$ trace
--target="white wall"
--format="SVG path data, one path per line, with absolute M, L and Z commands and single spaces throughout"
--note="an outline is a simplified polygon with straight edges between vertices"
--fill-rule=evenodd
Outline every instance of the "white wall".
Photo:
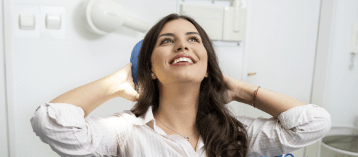
M 5 61 L 4 34 L 3 29 L 4 31 L 3 24 L 3 4 L 1 0 L 0 7 L 0 154 L 3 156 L 8 156 L 8 145 L 7 118 L 6 100 L 5 77 Z

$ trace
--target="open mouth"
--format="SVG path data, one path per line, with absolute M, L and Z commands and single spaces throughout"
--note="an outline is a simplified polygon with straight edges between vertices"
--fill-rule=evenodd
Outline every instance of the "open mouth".
M 177 55 L 171 59 L 170 64 L 186 63 L 190 63 L 194 64 L 196 62 L 190 55 L 186 54 L 179 54 Z
M 189 58 L 178 58 L 180 59 L 173 60 L 170 64 L 186 63 L 193 63 L 193 61 Z
M 180 66 L 189 65 L 193 65 L 194 63 L 187 61 L 180 61 L 178 62 L 174 62 L 170 64 L 173 66 Z

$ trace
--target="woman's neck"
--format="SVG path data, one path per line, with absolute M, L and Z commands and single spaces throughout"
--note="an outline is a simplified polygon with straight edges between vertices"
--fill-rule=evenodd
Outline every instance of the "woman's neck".
M 166 125 L 177 132 L 183 134 L 183 136 L 187 136 L 194 132 L 196 127 L 195 124 L 198 105 L 199 100 L 200 84 L 185 83 L 177 84 L 163 85 L 159 83 L 159 105 L 158 109 L 154 115 L 161 121 Z

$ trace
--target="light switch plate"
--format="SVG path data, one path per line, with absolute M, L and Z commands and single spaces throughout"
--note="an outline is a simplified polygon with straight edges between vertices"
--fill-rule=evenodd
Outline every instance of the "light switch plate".
M 40 36 L 40 27 L 39 23 L 40 19 L 40 6 L 36 5 L 31 5 L 17 4 L 13 4 L 11 10 L 12 20 L 11 18 L 12 26 L 11 24 L 12 30 L 11 28 L 14 38 L 39 38 Z M 26 30 L 20 29 L 19 22 L 20 14 L 32 14 L 34 17 L 34 29 L 30 30 Z
M 40 23 L 41 31 L 40 29 L 41 38 L 48 39 L 66 39 L 66 7 L 62 6 L 41 6 L 41 13 L 40 17 L 41 19 Z M 60 25 L 59 29 L 50 29 L 46 27 L 46 16 L 49 14 L 56 14 L 60 15 L 61 19 Z
M 46 15 L 46 28 L 49 29 L 60 29 L 61 27 L 61 14 L 56 14 L 50 13 Z
M 33 30 L 35 26 L 35 22 L 34 15 L 32 14 L 20 14 L 19 17 L 19 25 L 20 29 L 25 30 Z

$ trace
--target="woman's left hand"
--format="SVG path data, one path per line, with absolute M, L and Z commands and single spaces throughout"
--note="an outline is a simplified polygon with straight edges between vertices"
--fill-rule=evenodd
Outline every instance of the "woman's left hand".
M 222 75 L 224 76 L 224 84 L 225 82 L 228 86 L 229 87 L 227 91 L 225 91 L 226 100 L 225 104 L 229 103 L 234 100 L 237 100 L 237 98 L 241 89 L 241 88 L 243 84 L 239 81 L 232 78 L 226 75 Z

